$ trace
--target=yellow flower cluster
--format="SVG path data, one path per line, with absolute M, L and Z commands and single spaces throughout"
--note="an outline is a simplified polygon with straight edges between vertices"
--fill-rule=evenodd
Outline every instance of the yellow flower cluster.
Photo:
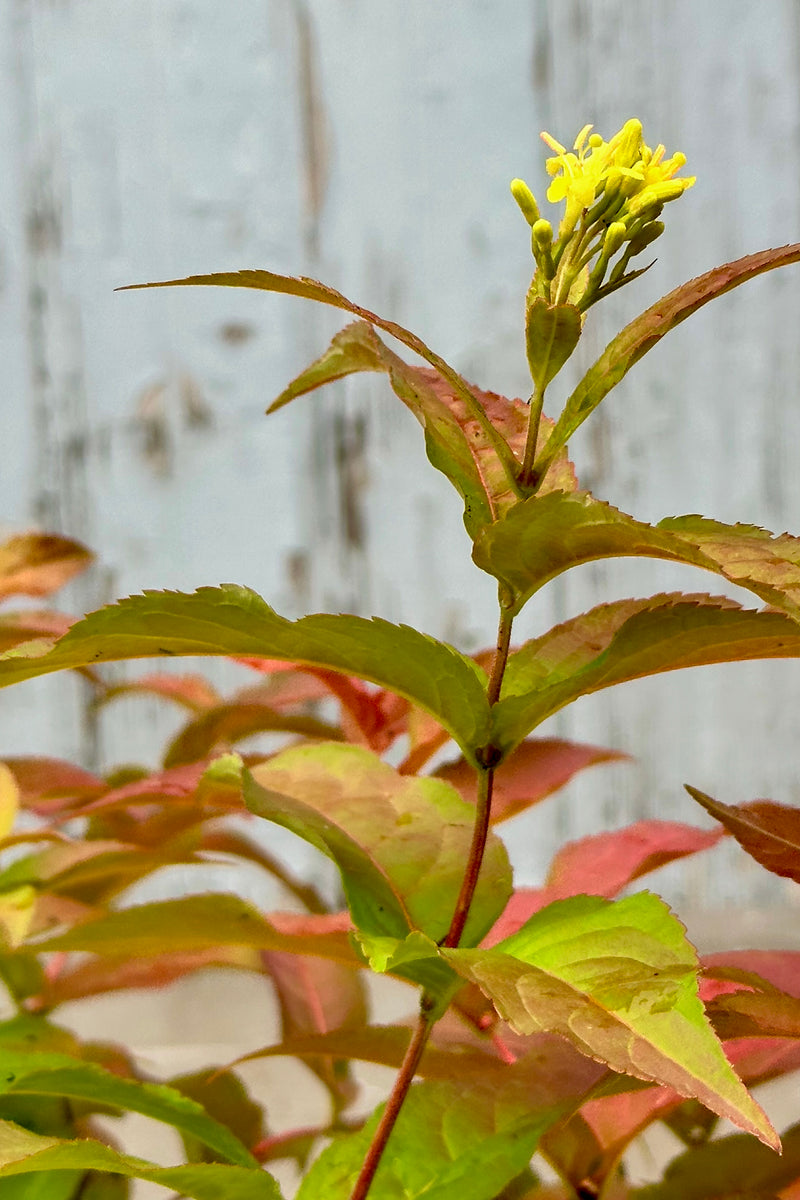
M 665 203 L 678 197 L 695 182 L 694 177 L 674 178 L 687 161 L 681 152 L 666 158 L 663 144 L 652 150 L 643 140 L 641 122 L 632 118 L 607 142 L 587 124 L 578 135 L 570 152 L 547 132 L 540 135 L 553 153 L 545 165 L 552 180 L 546 195 L 551 203 L 567 202 L 555 242 L 551 223 L 541 218 L 534 196 L 523 181 L 515 179 L 510 187 L 532 230 L 532 248 L 536 260 L 535 293 L 554 303 L 572 302 L 583 310 L 639 273 L 626 274 L 630 259 L 657 238 L 665 227 L 658 219 Z M 612 258 L 621 250 L 621 256 L 609 274 L 608 270 Z

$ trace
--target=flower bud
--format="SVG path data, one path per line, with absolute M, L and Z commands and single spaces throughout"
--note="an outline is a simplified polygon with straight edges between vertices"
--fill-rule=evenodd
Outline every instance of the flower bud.
M 628 232 L 624 223 L 620 221 L 616 221 L 609 224 L 603 243 L 603 256 L 607 259 L 611 258 L 623 244 L 628 236 Z
M 679 179 L 666 180 L 647 186 L 630 200 L 628 207 L 628 211 L 631 217 L 641 216 L 647 209 L 654 208 L 680 196 L 686 188 L 694 184 L 694 177 L 687 179 Z
M 545 219 L 539 219 L 532 225 L 532 236 L 534 243 L 542 249 L 549 249 L 552 243 L 553 237 L 553 228 L 551 223 Z
M 539 209 L 533 193 L 525 182 L 520 179 L 513 179 L 510 185 L 511 192 L 529 225 L 533 226 L 539 219 Z
M 665 224 L 661 221 L 652 221 L 641 228 L 631 239 L 630 244 L 631 256 L 638 254 L 659 237 L 664 232 Z

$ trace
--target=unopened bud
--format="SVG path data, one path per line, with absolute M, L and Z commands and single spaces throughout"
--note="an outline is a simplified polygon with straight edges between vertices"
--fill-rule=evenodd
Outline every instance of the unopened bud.
M 644 226 L 635 236 L 631 238 L 630 246 L 631 250 L 631 256 L 638 254 L 659 237 L 664 232 L 665 224 L 661 221 L 652 221 Z
M 616 221 L 609 224 L 603 243 L 603 255 L 607 260 L 612 257 L 623 244 L 628 236 L 628 232 L 624 223 L 620 221 Z
M 532 225 L 532 237 L 535 244 L 543 249 L 551 247 L 553 238 L 553 228 L 551 223 L 545 219 L 539 219 Z
M 680 196 L 687 187 L 694 183 L 694 178 L 678 180 L 667 180 L 647 186 L 630 200 L 628 207 L 628 211 L 631 217 L 636 217 L 641 215 L 647 210 L 663 204 Z
M 532 226 L 539 220 L 539 209 L 533 193 L 525 182 L 520 179 L 514 179 L 509 186 L 512 194 L 528 223 Z

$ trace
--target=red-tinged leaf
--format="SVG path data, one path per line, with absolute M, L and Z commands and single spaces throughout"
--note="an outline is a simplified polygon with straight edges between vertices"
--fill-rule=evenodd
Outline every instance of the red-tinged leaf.
M 755 1037 L 733 1038 L 725 1040 L 725 1054 L 744 1083 L 752 1088 L 800 1069 L 800 1042 L 797 1038 Z
M 549 1130 L 542 1140 L 540 1150 L 562 1177 L 569 1182 L 577 1194 L 588 1194 L 592 1186 L 597 1190 L 591 1194 L 602 1194 L 617 1167 L 620 1156 L 633 1139 L 654 1121 L 666 1115 L 682 1103 L 681 1097 L 670 1088 L 646 1088 L 589 1100 L 568 1121 Z
M 299 916 L 292 914 L 273 914 L 267 919 L 249 904 L 228 893 L 208 893 L 114 910 L 65 932 L 21 946 L 19 953 L 36 953 L 56 951 L 80 951 L 118 960 L 121 956 L 150 957 L 163 954 L 204 951 L 224 946 L 240 946 L 302 954 L 310 954 L 354 965 L 361 962 L 352 947 L 348 934 L 349 922 L 346 914 Z
M 723 836 L 721 831 L 707 831 L 676 823 L 643 820 L 621 830 L 589 836 L 564 845 L 554 858 L 544 888 L 517 888 L 503 913 L 482 943 L 486 947 L 495 945 L 521 928 L 529 918 L 554 901 L 582 894 L 596 895 L 611 899 L 634 880 L 672 861 L 711 847 Z
M 84 959 L 53 977 L 47 977 L 44 988 L 26 1003 L 30 1011 L 50 1010 L 65 1002 L 127 989 L 156 989 L 164 987 L 188 975 L 211 968 L 230 968 L 261 972 L 260 951 L 246 946 L 219 946 L 193 951 L 173 951 L 159 955 Z
M 634 880 L 673 861 L 702 851 L 715 845 L 723 835 L 721 831 L 700 829 L 679 823 L 654 820 L 641 820 L 621 830 L 590 836 L 568 843 L 559 850 L 551 865 L 545 887 L 552 900 L 583 893 L 613 897 Z
M 779 1143 L 768 1120 L 732 1070 L 706 1018 L 697 991 L 697 959 L 681 925 L 658 897 L 644 892 L 615 902 L 585 895 L 554 903 L 534 916 L 522 929 L 491 950 L 440 950 L 447 963 L 491 997 L 501 1016 L 521 1033 L 548 1031 L 567 1037 L 579 1050 L 607 1063 L 613 1070 L 675 1089 L 679 1094 L 696 1099 L 773 1146 Z
M 509 755 L 495 773 L 491 818 L 493 824 L 506 820 L 538 803 L 562 787 L 578 772 L 594 765 L 629 758 L 624 753 L 556 738 L 538 738 L 524 741 Z M 434 774 L 455 786 L 465 799 L 474 804 L 477 796 L 476 772 L 463 758 L 439 767 Z
M 21 806 L 45 817 L 65 811 L 105 792 L 108 786 L 101 777 L 71 763 L 58 759 L 30 757 L 10 757 L 3 760 L 14 776 L 20 791 Z
M 762 600 L 796 618 L 800 617 L 800 539 L 786 534 L 775 536 L 757 526 L 729 525 L 692 515 L 665 519 L 655 526 L 637 520 L 586 492 L 558 493 L 545 497 L 540 494 L 513 506 L 477 538 L 472 556 L 478 566 L 506 584 L 517 597 L 512 611 L 517 612 L 543 585 L 570 568 L 599 559 L 637 556 L 675 561 L 709 570 L 758 595 Z
M 221 698 L 209 681 L 202 676 L 194 674 L 175 675 L 158 673 L 143 676 L 133 681 L 107 686 L 101 695 L 95 701 L 96 706 L 100 707 L 122 697 L 137 696 L 153 697 L 172 701 L 182 708 L 198 713 L 220 702 Z
M 490 723 L 484 673 L 475 663 L 452 647 L 405 626 L 347 615 L 313 615 L 293 622 L 279 616 L 255 592 L 233 585 L 202 589 L 190 595 L 173 592 L 150 592 L 123 600 L 86 617 L 54 644 L 32 643 L 0 656 L 0 686 L 57 670 L 128 658 L 164 655 L 205 655 L 282 657 L 292 662 L 354 674 L 385 687 L 424 707 L 449 730 L 469 758 L 486 743 Z
M 292 662 L 254 657 L 233 656 L 235 661 L 269 677 L 262 684 L 240 690 L 236 698 L 258 698 L 276 709 L 282 710 L 324 698 L 328 695 L 330 690 L 326 683 L 326 672 L 310 668 L 296 667 Z
M 760 1037 L 765 1036 L 800 1039 L 800 998 L 790 996 L 770 987 L 756 991 L 739 990 L 719 995 L 706 1005 L 706 1010 L 719 1037 L 724 1040 L 739 1037 Z
M 627 325 L 609 344 L 600 357 L 584 376 L 565 404 L 549 442 L 537 459 L 535 466 L 539 476 L 545 471 L 554 454 L 566 443 L 575 431 L 634 364 L 646 354 L 669 331 L 711 300 L 766 271 L 800 261 L 800 244 L 758 252 L 716 268 L 676 288 Z
M 12 595 L 23 595 L 37 597 L 51 594 L 89 566 L 94 557 L 88 549 L 76 541 L 52 534 L 29 533 L 15 536 L 0 544 L 0 598 Z
M 361 1030 L 366 1024 L 368 1015 L 365 989 L 360 971 L 330 960 L 268 951 L 262 953 L 264 965 L 273 983 L 281 1014 L 281 1034 L 283 1039 L 341 1031 Z M 349 1056 L 337 1058 L 323 1053 L 306 1058 L 307 1064 L 328 1090 L 337 1110 L 353 1102 L 358 1092 L 348 1061 Z
M 718 968 L 733 968 L 754 973 L 789 995 L 800 998 L 800 951 L 780 950 L 729 950 L 703 956 L 703 966 L 713 974 Z
M 520 400 L 513 400 L 478 389 L 462 380 L 454 387 L 454 376 L 410 366 L 391 352 L 367 323 L 356 323 L 339 332 L 327 352 L 296 379 L 269 408 L 272 412 L 291 400 L 330 381 L 358 371 L 385 371 L 396 394 L 424 426 L 429 460 L 451 480 L 465 501 L 465 524 L 473 538 L 482 526 L 497 518 L 521 496 L 515 480 L 525 449 L 530 408 Z M 556 458 L 542 485 L 542 490 L 572 490 L 577 486 L 573 469 L 564 452 Z M 539 432 L 539 444 L 544 444 L 553 424 L 545 419 Z
M 134 286 L 139 288 L 190 285 L 247 287 L 296 295 L 348 311 L 362 319 L 340 333 L 341 344 L 334 343 L 325 356 L 310 368 L 315 378 L 292 394 L 297 395 L 330 380 L 349 374 L 354 370 L 389 370 L 389 363 L 396 363 L 393 385 L 397 379 L 404 386 L 400 371 L 413 371 L 384 346 L 371 327 L 381 328 L 423 358 L 466 404 L 472 416 L 476 418 L 500 459 L 505 462 L 509 479 L 513 478 L 515 464 L 512 455 L 481 410 L 480 402 L 460 375 L 418 337 L 404 328 L 354 304 L 332 288 L 310 279 L 288 277 L 261 270 L 246 270 L 233 273 L 219 273 Z M 448 475 L 460 490 L 466 480 L 470 494 L 469 509 L 473 498 L 479 508 L 484 508 L 485 493 L 478 487 L 467 446 L 458 429 L 441 420 L 441 415 L 425 408 L 425 428 L 431 461 Z M 285 393 L 277 403 L 293 398 Z M 471 514 L 468 510 L 464 518 L 468 524 Z M 404 403 L 414 403 L 404 396 Z
M 367 934 L 402 938 L 411 929 L 420 929 L 435 940 L 444 936 L 451 922 L 472 837 L 474 813 L 455 790 L 439 779 L 402 776 L 370 752 L 358 747 L 331 744 L 315 746 L 300 746 L 287 750 L 245 775 L 245 798 L 252 812 L 286 826 L 330 856 L 338 865 L 355 923 Z M 511 892 L 510 868 L 505 849 L 498 838 L 490 834 L 465 936 L 478 940 L 492 924 Z
M 14 647 L 36 639 L 61 637 L 75 623 L 75 619 L 62 614 L 48 611 L 25 611 L 0 614 L 0 652 L 6 652 Z
M 398 768 L 401 773 L 411 775 L 418 774 L 436 752 L 448 743 L 450 739 L 448 732 L 426 712 L 416 706 L 410 705 L 407 719 L 408 751 L 405 758 Z
M 239 741 L 256 734 L 270 732 L 295 734 L 309 739 L 340 740 L 343 736 L 340 728 L 310 715 L 285 714 L 265 704 L 235 700 L 221 703 L 202 712 L 184 726 L 168 746 L 163 761 L 166 768 L 187 764 L 233 748 Z
M 772 873 L 800 882 L 800 810 L 767 800 L 759 800 L 737 806 L 726 805 L 686 784 L 686 791 L 712 816 L 721 823 L 751 857 Z
M 745 610 L 733 601 L 718 597 L 670 594 L 635 600 L 625 600 L 600 606 L 549 631 L 510 654 L 500 700 L 493 710 L 494 728 L 492 743 L 508 754 L 539 723 L 575 699 L 615 684 L 670 670 L 722 662 L 800 656 L 800 628 L 794 620 L 779 612 Z

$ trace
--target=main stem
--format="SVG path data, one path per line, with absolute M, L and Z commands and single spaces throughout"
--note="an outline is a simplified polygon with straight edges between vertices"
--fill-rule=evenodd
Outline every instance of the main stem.
M 367 1196 L 388 1141 L 414 1077 L 435 1020 L 426 1010 L 426 995 L 423 996 L 419 1018 L 382 1116 L 364 1161 L 350 1200 L 364 1200 Z
M 536 388 L 531 398 L 529 420 L 523 463 L 518 478 L 519 485 L 524 491 L 532 487 L 534 476 L 534 465 L 545 392 L 545 385 Z
M 366 1200 L 369 1191 L 392 1131 L 402 1108 L 436 1019 L 432 1014 L 435 1001 L 423 993 L 418 1021 L 351 1196 L 351 1200 Z M 491 760 L 495 752 L 492 746 L 484 748 L 485 766 L 480 769 L 476 813 L 469 856 L 461 888 L 449 929 L 441 944 L 449 948 L 457 947 L 461 939 L 478 882 L 490 824 L 494 769 Z M 501 591 L 501 608 L 495 654 L 487 690 L 487 697 L 491 706 L 498 700 L 509 651 L 513 615 L 504 604 Z

